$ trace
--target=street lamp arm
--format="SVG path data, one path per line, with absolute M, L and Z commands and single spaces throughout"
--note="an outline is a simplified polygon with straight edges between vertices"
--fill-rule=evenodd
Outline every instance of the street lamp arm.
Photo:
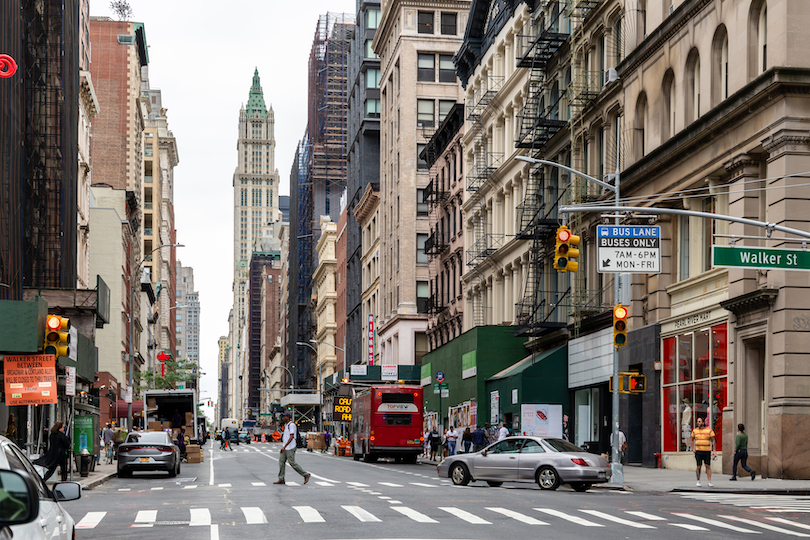
M 515 156 L 515 159 L 521 161 L 534 164 L 542 164 L 556 167 L 595 183 L 611 191 L 615 192 L 616 188 L 615 186 L 566 166 L 552 161 L 538 159 L 527 156 Z
M 345 350 L 337 346 L 330 343 L 316 340 L 312 339 L 308 340 L 312 343 L 316 343 L 325 345 L 330 346 L 344 353 L 345 355 Z

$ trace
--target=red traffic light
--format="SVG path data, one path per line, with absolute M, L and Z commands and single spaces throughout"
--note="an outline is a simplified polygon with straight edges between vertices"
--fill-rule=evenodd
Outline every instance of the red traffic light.
M 568 242 L 571 237 L 571 231 L 567 229 L 562 229 L 558 231 L 558 240 L 561 242 Z
M 622 320 L 627 318 L 628 312 L 627 308 L 621 305 L 617 305 L 614 309 L 614 318 Z
M 47 316 L 47 327 L 52 330 L 56 330 L 61 328 L 62 323 L 60 317 L 51 315 Z

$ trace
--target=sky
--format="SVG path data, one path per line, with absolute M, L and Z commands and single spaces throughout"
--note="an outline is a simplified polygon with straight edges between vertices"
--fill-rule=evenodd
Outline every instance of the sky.
M 296 2 L 281 0 L 130 0 L 133 14 L 130 20 L 144 23 L 148 49 L 150 86 L 161 90 L 170 129 L 176 138 L 179 156 L 174 178 L 175 192 L 174 198 L 177 241 L 186 246 L 177 250 L 177 256 L 183 265 L 193 267 L 195 286 L 201 299 L 200 361 L 203 374 L 199 391 L 200 401 L 217 399 L 217 376 L 218 338 L 228 334 L 228 314 L 232 305 L 233 209 L 232 177 L 237 164 L 238 111 L 247 101 L 254 71 L 258 67 L 266 104 L 275 111 L 275 165 L 280 175 L 280 194 L 289 194 L 289 176 L 297 144 L 304 134 L 307 120 L 307 72 L 309 55 L 319 16 L 326 13 L 355 13 L 356 0 L 300 0 Z M 113 16 L 107 0 L 90 0 L 90 16 Z M 206 416 L 217 421 L 212 410 L 205 408 Z

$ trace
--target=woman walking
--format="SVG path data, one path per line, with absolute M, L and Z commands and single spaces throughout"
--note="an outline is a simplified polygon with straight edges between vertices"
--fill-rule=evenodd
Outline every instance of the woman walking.
M 50 430 L 49 443 L 49 448 L 45 455 L 34 462 L 35 464 L 48 468 L 47 472 L 43 478 L 45 482 L 52 476 L 58 466 L 61 468 L 61 480 L 66 482 L 68 470 L 67 466 L 68 458 L 68 450 L 70 446 L 70 441 L 65 433 L 66 427 L 61 420 L 54 424 Z
M 471 448 L 472 442 L 472 436 L 471 431 L 468 426 L 463 433 L 462 438 L 462 442 L 465 453 L 469 453 Z
M 732 470 L 732 475 L 729 481 L 736 481 L 738 462 L 741 462 L 742 468 L 750 474 L 752 481 L 755 480 L 756 472 L 747 466 L 748 451 L 747 453 L 748 436 L 745 432 L 744 424 L 740 423 L 738 426 L 738 431 L 735 442 L 735 451 Z

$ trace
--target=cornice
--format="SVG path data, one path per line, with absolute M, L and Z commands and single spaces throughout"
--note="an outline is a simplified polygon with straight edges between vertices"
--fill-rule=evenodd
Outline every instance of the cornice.
M 728 300 L 720 302 L 720 306 L 738 316 L 742 314 L 764 308 L 767 309 L 774 303 L 779 291 L 776 289 L 761 289 L 745 294 L 744 294 Z

